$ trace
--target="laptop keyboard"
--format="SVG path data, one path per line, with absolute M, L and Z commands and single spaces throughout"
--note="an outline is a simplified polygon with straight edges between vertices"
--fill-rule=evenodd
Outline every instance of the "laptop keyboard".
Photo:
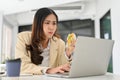
M 65 73 L 60 74 L 62 73 L 56 73 L 59 75 L 67 75 L 65 76 L 69 75 L 69 72 L 65 72 Z

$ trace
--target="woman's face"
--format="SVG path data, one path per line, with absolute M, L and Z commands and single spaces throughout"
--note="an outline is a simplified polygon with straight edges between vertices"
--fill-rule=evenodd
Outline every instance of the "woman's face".
M 52 36 L 53 36 L 55 32 L 57 27 L 57 23 L 55 15 L 51 14 L 49 15 L 45 18 L 45 19 L 43 23 L 43 30 L 46 37 L 46 39 L 52 38 Z

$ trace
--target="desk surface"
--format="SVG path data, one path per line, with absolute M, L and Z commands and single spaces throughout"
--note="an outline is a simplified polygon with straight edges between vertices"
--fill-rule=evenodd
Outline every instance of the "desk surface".
M 120 80 L 120 74 L 119 76 L 117 75 L 112 74 L 108 73 L 108 74 L 100 76 L 84 77 L 78 78 L 59 78 L 53 77 L 49 77 L 45 75 L 41 75 L 37 76 L 39 75 L 30 76 L 26 76 L 14 77 L 1 77 L 1 79 L 0 80 L 62 80 L 60 79 L 65 80 Z

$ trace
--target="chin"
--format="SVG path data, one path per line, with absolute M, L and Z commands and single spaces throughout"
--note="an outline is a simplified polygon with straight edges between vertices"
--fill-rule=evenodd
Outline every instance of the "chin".
M 51 37 L 53 36 L 48 36 L 49 39 L 53 38 Z

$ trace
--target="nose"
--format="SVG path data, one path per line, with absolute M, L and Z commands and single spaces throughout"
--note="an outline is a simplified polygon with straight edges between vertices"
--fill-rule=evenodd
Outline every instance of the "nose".
M 54 25 L 53 24 L 49 24 L 49 29 L 52 29 L 50 30 L 54 29 Z

